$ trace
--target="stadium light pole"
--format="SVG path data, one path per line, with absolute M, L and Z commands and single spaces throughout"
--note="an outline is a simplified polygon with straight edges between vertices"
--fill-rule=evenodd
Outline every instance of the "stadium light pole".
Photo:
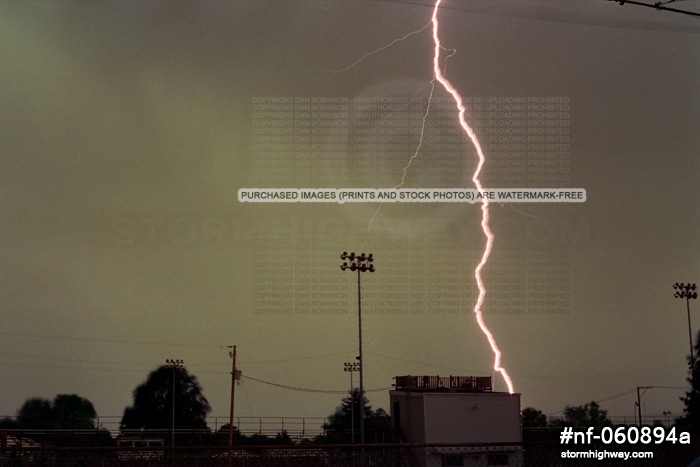
M 172 370 L 172 413 L 171 436 L 171 444 L 173 448 L 175 445 L 175 384 L 176 370 L 184 368 L 184 361 L 180 359 L 166 359 L 166 367 Z
M 350 384 L 351 406 L 351 443 L 354 444 L 355 443 L 354 410 L 354 394 L 353 373 L 359 371 L 359 363 L 355 362 L 344 362 L 344 371 L 350 373 Z
M 344 262 L 340 265 L 341 270 L 357 271 L 358 299 L 358 326 L 359 354 L 357 358 L 359 365 L 359 380 L 360 402 L 360 443 L 364 444 L 365 440 L 364 425 L 364 391 L 363 378 L 364 366 L 363 362 L 362 329 L 361 287 L 361 272 L 374 272 L 375 268 L 373 263 L 374 259 L 372 252 L 368 254 L 362 253 L 357 256 L 353 251 L 349 254 L 345 251 L 339 256 Z
M 673 287 L 676 291 L 673 296 L 676 298 L 685 298 L 687 306 L 688 326 L 689 334 L 690 356 L 691 359 L 690 364 L 690 369 L 691 379 L 693 378 L 695 362 L 692 340 L 692 332 L 690 316 L 689 299 L 697 299 L 698 294 L 696 290 L 697 288 L 696 284 L 675 283 Z

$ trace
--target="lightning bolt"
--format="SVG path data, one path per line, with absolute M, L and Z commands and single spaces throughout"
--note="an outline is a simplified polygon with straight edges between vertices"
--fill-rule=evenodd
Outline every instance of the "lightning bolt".
M 465 118 L 466 109 L 460 94 L 447 78 L 440 67 L 441 49 L 451 52 L 445 58 L 453 56 L 455 52 L 453 49 L 446 49 L 442 47 L 439 37 L 439 28 L 438 13 L 441 0 L 436 0 L 431 19 L 425 26 L 364 55 L 348 66 L 339 70 L 320 70 L 334 73 L 346 71 L 354 67 L 369 56 L 378 53 L 411 36 L 420 33 L 432 25 L 432 34 L 434 45 L 433 70 L 433 78 L 430 83 L 431 89 L 426 110 L 423 116 L 419 142 L 414 153 L 403 170 L 401 181 L 393 189 L 398 189 L 404 184 L 408 171 L 413 162 L 419 155 L 422 146 L 426 122 L 430 109 L 436 81 L 451 95 L 455 102 L 457 108 L 460 125 L 469 138 L 477 153 L 479 161 L 472 177 L 472 181 L 481 195 L 484 191 L 479 175 L 485 163 L 486 159 L 477 136 Z M 477 301 L 473 309 L 479 327 L 487 339 L 494 354 L 493 370 L 501 375 L 510 393 L 514 393 L 514 386 L 508 373 L 501 363 L 502 355 L 494 336 L 485 323 L 482 310 L 486 295 L 486 288 L 482 275 L 482 270 L 486 266 L 492 250 L 495 237 L 489 226 L 489 199 L 483 196 L 481 228 L 486 238 L 486 245 L 480 261 L 473 272 L 479 291 Z M 373 223 L 381 208 L 383 203 L 379 204 L 369 222 L 365 244 L 369 241 L 369 236 Z
M 495 237 L 489 226 L 489 201 L 485 196 L 481 207 L 482 213 L 481 227 L 486 237 L 486 245 L 481 260 L 476 267 L 474 274 L 479 291 L 478 298 L 473 310 L 478 324 L 481 330 L 486 337 L 494 354 L 494 371 L 501 374 L 508 388 L 509 393 L 514 393 L 514 387 L 511 379 L 506 370 L 501 364 L 502 354 L 492 333 L 487 327 L 483 317 L 482 307 L 486 296 L 486 288 L 482 276 L 482 271 L 488 261 L 492 250 Z M 436 0 L 433 11 L 432 18 L 434 49 L 433 67 L 434 77 L 454 99 L 458 112 L 460 126 L 469 138 L 477 153 L 479 162 L 472 177 L 473 182 L 480 194 L 484 191 L 479 175 L 486 160 L 478 138 L 464 117 L 466 110 L 461 95 L 445 76 L 439 66 L 441 47 L 439 32 L 438 10 L 442 0 Z

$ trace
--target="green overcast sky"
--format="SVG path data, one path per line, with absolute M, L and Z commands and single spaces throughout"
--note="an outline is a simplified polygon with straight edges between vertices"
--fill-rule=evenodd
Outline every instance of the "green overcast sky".
M 336 151 L 299 178 L 294 168 L 295 154 L 277 153 L 282 169 L 260 170 L 262 153 L 253 146 L 256 97 L 426 96 L 432 76 L 432 37 L 426 29 L 343 70 L 364 55 L 427 25 L 431 14 L 431 1 L 52 1 L 0 2 L 0 172 L 1 390 L 0 415 L 13 415 L 26 398 L 76 393 L 93 401 L 101 417 L 120 416 L 131 400 L 131 391 L 168 358 L 180 358 L 200 380 L 216 416 L 227 416 L 230 362 L 225 345 L 236 344 L 244 378 L 237 392 L 237 416 L 326 416 L 334 410 L 350 380 L 341 365 L 357 355 L 355 277 L 338 269 L 342 250 L 371 251 L 376 256 L 377 272 L 362 278 L 368 294 L 364 302 L 365 388 L 390 388 L 393 376 L 405 374 L 491 375 L 492 355 L 469 310 L 474 304 L 435 314 L 425 302 L 406 313 L 373 307 L 393 285 L 448 283 L 472 295 L 474 259 L 483 246 L 478 205 L 383 205 L 368 236 L 367 227 L 376 205 L 253 204 L 237 202 L 240 187 L 393 187 L 401 180 L 401 169 L 412 153 L 360 160 L 354 151 Z M 587 203 L 559 205 L 491 205 L 495 263 L 484 274 L 490 293 L 537 276 L 546 260 L 561 261 L 568 284 L 568 305 L 562 314 L 490 313 L 487 297 L 485 318 L 498 340 L 522 403 L 555 416 L 564 406 L 598 400 L 612 415 L 633 417 L 636 386 L 686 387 L 688 343 L 686 304 L 673 298 L 673 282 L 699 282 L 700 19 L 602 0 L 446 1 L 440 14 L 442 46 L 456 51 L 446 63 L 446 74 L 464 96 L 512 97 L 563 96 L 570 100 L 570 174 L 566 183 L 531 185 L 585 188 Z M 268 314 L 256 310 L 256 286 L 262 276 L 318 286 L 325 294 L 337 291 L 348 301 L 342 313 Z M 455 186 L 455 176 L 470 188 L 468 168 L 441 167 L 427 145 L 407 176 L 406 187 Z M 682 389 L 653 389 L 644 394 L 644 414 L 681 413 Z M 484 176 L 489 187 L 513 187 L 491 169 L 487 160 Z M 387 390 L 369 393 L 372 406 L 389 409 Z M 700 302 L 691 303 L 696 332 L 700 327 Z M 296 391 L 255 381 L 323 391 Z M 700 10 L 695 1 L 673 4 Z M 444 266 L 453 257 L 460 268 Z

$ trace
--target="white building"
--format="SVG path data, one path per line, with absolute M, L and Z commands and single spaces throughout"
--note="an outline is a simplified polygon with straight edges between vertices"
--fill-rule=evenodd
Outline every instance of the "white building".
M 419 465 L 426 467 L 468 466 L 508 466 L 513 467 L 522 465 L 522 437 L 520 411 L 520 395 L 492 391 L 491 377 L 437 376 L 397 376 L 394 390 L 390 391 L 391 416 L 395 432 L 407 443 L 417 444 L 444 445 L 414 449 L 414 455 Z

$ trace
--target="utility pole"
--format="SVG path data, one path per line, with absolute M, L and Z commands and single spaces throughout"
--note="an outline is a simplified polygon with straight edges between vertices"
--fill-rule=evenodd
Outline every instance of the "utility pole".
M 232 358 L 231 383 L 230 415 L 229 422 L 229 439 L 228 462 L 229 467 L 233 466 L 232 465 L 233 430 L 234 411 L 235 393 L 235 383 L 240 377 L 240 373 L 236 369 L 236 345 L 228 346 L 228 348 L 232 349 L 229 353 L 229 357 Z
M 653 388 L 649 386 L 645 386 L 647 387 L 637 387 L 637 402 L 636 402 L 638 413 L 638 426 L 642 427 L 641 401 L 640 389 L 646 390 Z
M 339 257 L 344 261 L 339 268 L 344 271 L 348 269 L 351 271 L 357 271 L 358 299 L 358 316 L 359 354 L 357 358 L 359 365 L 359 379 L 360 401 L 360 443 L 364 444 L 365 440 L 364 423 L 364 395 L 363 376 L 364 368 L 362 338 L 362 319 L 361 296 L 361 272 L 374 272 L 375 268 L 373 264 L 374 258 L 372 253 L 367 254 L 363 253 L 357 255 L 353 252 L 349 253 L 343 252 Z

